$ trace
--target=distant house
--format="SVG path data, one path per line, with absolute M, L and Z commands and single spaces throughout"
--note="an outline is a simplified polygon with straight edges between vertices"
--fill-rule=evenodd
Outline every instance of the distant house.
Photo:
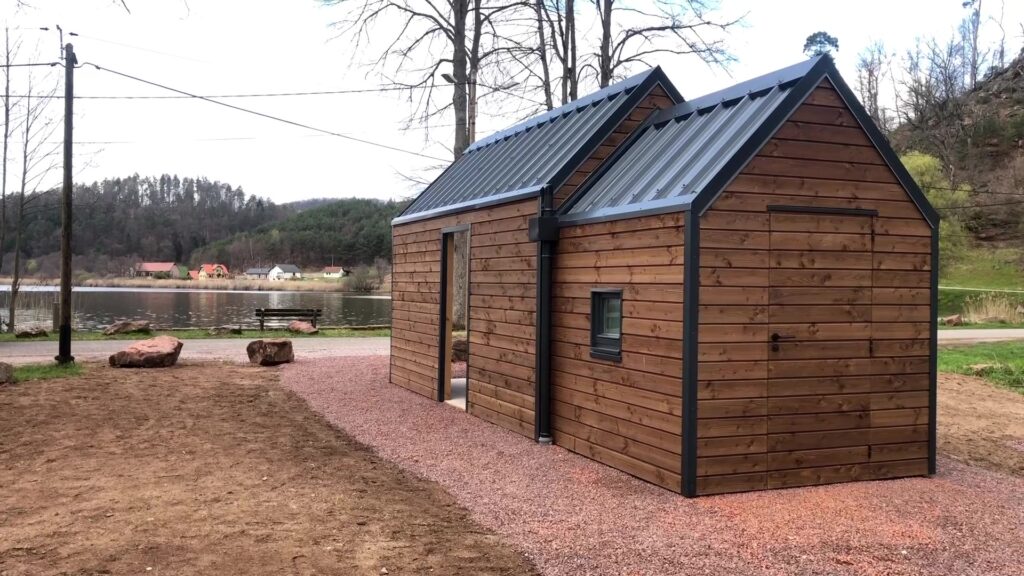
M 189 279 L 194 280 L 198 279 L 199 277 L 199 271 L 197 270 L 190 270 L 189 269 L 188 274 Z
M 289 264 L 277 264 L 269 270 L 267 277 L 270 280 L 277 280 L 302 279 L 302 272 L 297 266 Z
M 339 266 L 329 266 L 323 268 L 322 274 L 324 278 L 340 278 L 344 276 L 345 272 L 343 268 Z
M 198 271 L 198 276 L 200 279 L 215 278 L 225 278 L 229 277 L 229 272 L 227 266 L 220 264 L 202 264 Z
M 271 270 L 270 268 L 249 268 L 244 273 L 247 279 L 253 279 L 257 280 L 262 279 L 268 279 L 269 274 Z
M 142 262 L 137 264 L 129 270 L 129 277 L 156 278 L 170 278 L 179 279 L 184 277 L 187 272 L 187 268 L 174 262 Z

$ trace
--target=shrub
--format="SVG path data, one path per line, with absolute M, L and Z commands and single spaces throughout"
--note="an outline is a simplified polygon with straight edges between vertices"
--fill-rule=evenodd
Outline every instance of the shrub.
M 986 293 L 969 297 L 964 300 L 963 313 L 964 319 L 969 323 L 991 323 L 995 322 L 1013 324 L 1019 324 L 1024 322 L 1024 305 L 1007 295 L 998 293 Z
M 355 292 L 371 292 L 377 289 L 380 285 L 379 280 L 374 278 L 368 266 L 364 265 L 360 265 L 349 276 L 345 278 L 346 289 Z

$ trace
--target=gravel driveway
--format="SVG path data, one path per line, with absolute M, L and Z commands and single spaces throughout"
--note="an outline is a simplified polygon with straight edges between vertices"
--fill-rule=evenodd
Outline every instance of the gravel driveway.
M 316 337 L 291 339 L 297 359 L 346 356 L 350 355 L 387 354 L 389 350 L 389 337 Z M 182 361 L 198 360 L 207 361 L 249 362 L 245 349 L 250 339 L 236 338 L 232 339 L 186 339 L 181 356 Z M 54 341 L 39 341 L 35 342 L 0 342 L 0 360 L 16 365 L 51 361 L 56 354 L 58 343 Z M 72 354 L 80 361 L 93 361 L 106 362 L 109 356 L 129 345 L 132 341 L 122 340 L 73 341 Z
M 1024 564 L 1024 550 L 1019 539 L 1024 530 L 1024 480 L 942 459 L 937 477 L 860 483 L 686 499 L 556 447 L 543 447 L 462 412 L 387 384 L 387 356 L 320 360 L 288 366 L 282 380 L 340 428 L 407 470 L 439 482 L 480 522 L 529 555 L 545 575 L 649 575 L 702 574 L 797 575 L 909 575 L 937 574 L 1019 575 Z

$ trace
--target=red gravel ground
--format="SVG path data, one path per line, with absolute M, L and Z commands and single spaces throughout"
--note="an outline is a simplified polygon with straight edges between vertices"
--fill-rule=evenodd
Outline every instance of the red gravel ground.
M 850 484 L 689 499 L 655 487 L 557 447 L 543 447 L 446 405 L 438 404 L 387 383 L 387 356 L 310 361 L 286 368 L 282 380 L 334 424 L 401 467 L 441 484 L 483 525 L 494 530 L 533 559 L 545 575 L 777 574 L 782 575 L 1020 575 L 1024 564 L 1024 550 L 1019 539 L 1024 532 L 1024 480 L 942 459 L 937 477 Z

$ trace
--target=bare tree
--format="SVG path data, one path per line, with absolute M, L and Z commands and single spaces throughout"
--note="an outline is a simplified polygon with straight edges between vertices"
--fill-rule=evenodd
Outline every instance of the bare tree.
M 979 35 L 982 22 L 982 0 L 964 0 L 963 6 L 969 9 L 968 15 L 963 21 L 960 28 L 964 49 L 966 53 L 966 63 L 969 80 L 968 86 L 972 89 L 976 87 L 979 73 L 986 58 L 986 52 L 979 45 Z
M 867 47 L 859 54 L 856 68 L 857 72 L 856 83 L 859 97 L 871 117 L 883 132 L 888 133 L 891 128 L 891 119 L 881 101 L 881 88 L 888 70 L 890 56 L 881 42 L 875 42 Z
M 22 138 L 20 154 L 20 185 L 17 202 L 17 212 L 13 225 L 15 241 L 9 304 L 8 323 L 8 332 L 15 332 L 17 296 L 19 292 L 22 272 L 22 237 L 27 216 L 26 209 L 30 203 L 42 197 L 37 192 L 46 182 L 47 176 L 60 165 L 59 149 L 61 145 L 51 140 L 61 122 L 49 114 L 49 104 L 53 102 L 58 86 L 55 82 L 48 91 L 35 97 L 36 82 L 31 71 L 27 78 L 25 95 L 22 106 L 23 112 L 20 128 Z
M 600 40 L 596 55 L 596 72 L 599 86 L 605 88 L 620 75 L 620 70 L 637 63 L 652 66 L 652 57 L 671 55 L 695 55 L 708 64 L 723 66 L 732 59 L 722 39 L 708 37 L 727 30 L 740 20 L 720 20 L 713 17 L 711 7 L 706 0 L 655 0 L 649 10 L 623 3 L 616 6 L 616 0 L 593 0 L 601 27 Z M 629 21 L 630 25 L 616 25 L 619 20 Z M 629 16 L 617 18 L 618 12 Z
M 4 60 L 5 66 L 3 67 L 4 81 L 3 107 L 4 121 L 2 152 L 2 175 L 0 175 L 0 272 L 3 267 L 3 254 L 6 243 L 7 221 L 7 192 L 8 170 L 8 158 L 11 129 L 11 113 L 13 105 L 11 94 L 11 78 L 12 70 L 11 65 L 17 51 L 18 42 L 12 47 L 9 28 L 5 28 L 5 39 Z

